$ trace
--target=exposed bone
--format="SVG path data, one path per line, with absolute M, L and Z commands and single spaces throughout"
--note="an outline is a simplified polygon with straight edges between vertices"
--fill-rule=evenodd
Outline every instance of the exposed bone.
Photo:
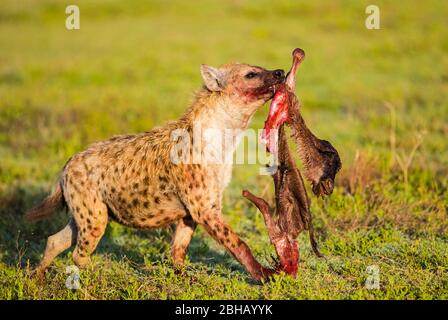
M 287 75 L 285 82 L 286 85 L 289 90 L 289 91 L 293 92 L 295 88 L 296 80 L 296 75 L 298 68 L 300 64 L 304 59 L 305 57 L 305 53 L 302 49 L 298 48 L 296 48 L 293 52 L 292 54 L 293 58 L 293 63 L 291 68 Z

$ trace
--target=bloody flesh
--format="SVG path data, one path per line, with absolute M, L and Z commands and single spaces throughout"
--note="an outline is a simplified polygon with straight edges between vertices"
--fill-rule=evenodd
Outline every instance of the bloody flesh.
M 276 90 L 274 97 L 272 99 L 270 106 L 267 120 L 265 121 L 264 128 L 263 133 L 262 131 L 261 141 L 265 144 L 268 151 L 274 153 L 277 151 L 276 144 L 276 140 L 274 135 L 278 132 L 279 127 L 288 120 L 288 95 L 285 84 L 281 84 Z
M 268 151 L 274 153 L 277 151 L 277 140 L 274 135 L 278 133 L 278 129 L 289 119 L 289 94 L 293 92 L 295 85 L 295 76 L 298 68 L 305 56 L 304 50 L 297 48 L 293 52 L 293 63 L 284 83 L 277 87 L 269 108 L 269 113 L 264 125 L 264 129 L 260 140 L 265 144 Z

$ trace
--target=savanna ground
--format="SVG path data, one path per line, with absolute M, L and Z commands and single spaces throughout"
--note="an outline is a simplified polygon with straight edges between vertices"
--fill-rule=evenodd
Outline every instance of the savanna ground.
M 448 180 L 448 31 L 446 24 L 448 9 L 446 1 L 374 1 L 381 8 L 381 30 L 367 30 L 364 25 L 366 6 L 373 1 L 149 1 L 26 1 L 7 0 L 0 3 L 0 299 L 229 299 L 448 299 Z M 298 279 L 280 276 L 263 285 L 255 284 L 243 269 L 199 227 L 189 253 L 189 261 L 184 275 L 175 274 L 168 258 L 172 228 L 148 231 L 131 230 L 111 223 L 89 268 L 81 271 L 81 290 L 70 290 L 65 287 L 66 267 L 72 265 L 71 252 L 62 254 L 49 270 L 43 283 L 36 280 L 31 272 L 43 253 L 46 238 L 66 224 L 69 215 L 61 213 L 44 222 L 29 225 L 22 220 L 24 211 L 41 200 L 51 189 L 65 161 L 90 143 L 121 133 L 141 132 L 180 116 L 201 84 L 199 69 L 201 63 L 217 65 L 233 61 L 247 62 L 270 68 L 289 68 L 291 50 L 296 47 L 304 48 L 308 56 L 299 72 L 298 94 L 303 104 L 303 115 L 309 126 L 321 138 L 330 140 L 340 153 L 343 163 L 334 194 L 325 200 L 312 197 L 312 210 L 321 248 L 326 258 L 320 259 L 312 255 L 306 233 L 300 236 L 301 261 Z M 260 213 L 240 196 L 243 187 L 267 196 L 272 194 L 271 177 L 258 175 L 259 165 L 238 165 L 224 199 L 226 219 L 265 264 L 272 251 Z M 65 30 L 65 6 L 74 3 L 81 8 L 81 31 Z M 380 289 L 366 289 L 367 266 L 379 267 Z M 264 106 L 256 115 L 252 127 L 261 128 L 268 109 Z

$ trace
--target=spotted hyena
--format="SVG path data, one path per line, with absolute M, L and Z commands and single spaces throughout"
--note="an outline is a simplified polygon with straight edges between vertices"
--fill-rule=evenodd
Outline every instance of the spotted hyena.
M 204 128 L 233 129 L 246 130 L 255 110 L 272 98 L 275 86 L 285 80 L 283 69 L 270 71 L 260 67 L 243 64 L 229 64 L 218 68 L 202 65 L 200 70 L 205 85 L 195 96 L 192 104 L 181 118 L 148 132 L 132 135 L 121 135 L 92 145 L 85 150 L 72 156 L 64 166 L 55 190 L 41 204 L 27 212 L 28 220 L 37 220 L 67 206 L 71 214 L 71 220 L 64 229 L 49 237 L 44 255 L 37 272 L 42 275 L 55 257 L 63 251 L 76 244 L 73 254 L 74 261 L 80 268 L 86 265 L 104 233 L 109 219 L 113 219 L 126 226 L 145 229 L 161 227 L 175 223 L 176 227 L 172 242 L 172 259 L 176 265 L 182 264 L 195 229 L 198 224 L 204 227 L 209 234 L 222 245 L 258 280 L 271 271 L 262 267 L 255 259 L 247 246 L 232 230 L 224 220 L 221 212 L 223 191 L 231 179 L 232 164 L 226 163 L 195 163 L 184 161 L 173 161 L 172 151 L 178 144 L 172 133 L 180 130 L 189 134 L 191 145 L 190 156 L 194 149 L 203 148 L 201 143 L 197 146 L 193 133 L 193 127 L 198 124 Z M 224 153 L 232 155 L 237 145 L 225 149 Z

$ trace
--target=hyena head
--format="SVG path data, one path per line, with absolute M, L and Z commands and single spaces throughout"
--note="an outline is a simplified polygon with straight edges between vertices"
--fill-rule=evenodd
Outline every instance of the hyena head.
M 205 65 L 201 65 L 201 72 L 204 82 L 205 87 L 212 92 L 218 92 L 229 100 L 231 105 L 237 109 L 233 111 L 245 113 L 249 115 L 253 114 L 257 108 L 264 104 L 273 97 L 277 85 L 282 84 L 285 80 L 285 73 L 282 69 L 272 70 L 267 70 L 261 67 L 245 64 L 235 63 L 233 64 L 228 64 L 218 68 Z

